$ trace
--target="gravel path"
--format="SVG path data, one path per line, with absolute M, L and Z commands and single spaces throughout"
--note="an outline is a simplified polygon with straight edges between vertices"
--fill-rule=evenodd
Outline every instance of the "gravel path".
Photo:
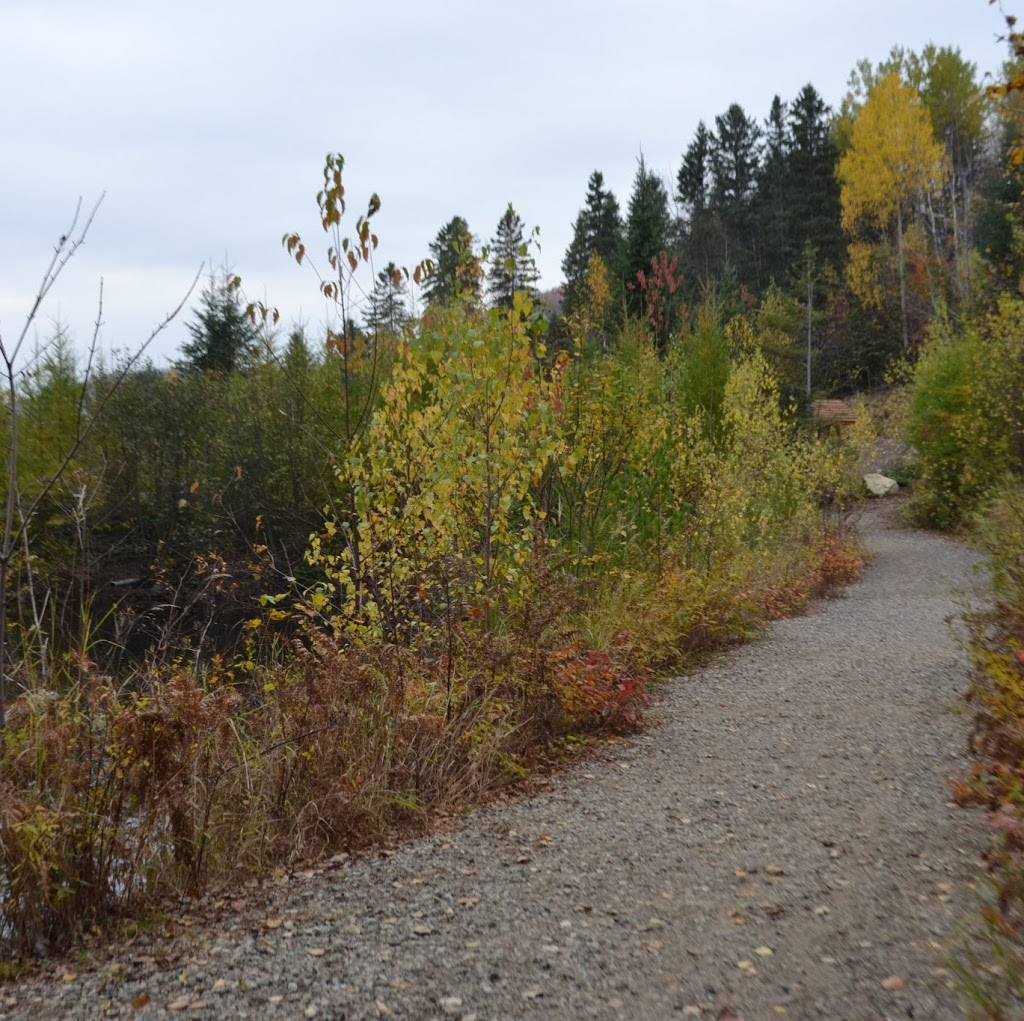
M 952 932 L 973 907 L 972 889 L 985 836 L 978 816 L 948 804 L 946 780 L 962 768 L 969 719 L 955 711 L 966 673 L 945 619 L 958 608 L 951 591 L 977 589 L 973 553 L 944 539 L 893 528 L 877 517 L 866 529 L 866 543 L 877 559 L 861 581 L 813 614 L 774 626 L 770 635 L 667 687 L 649 733 L 613 748 L 604 759 L 567 770 L 536 798 L 479 811 L 462 830 L 410 843 L 396 852 L 284 879 L 247 901 L 224 904 L 218 919 L 182 926 L 172 944 L 142 941 L 80 971 L 0 988 L 0 1016 L 23 1018 L 167 1017 L 264 1018 L 662 1019 L 679 1017 L 856 1019 L 963 1017 L 944 959 Z

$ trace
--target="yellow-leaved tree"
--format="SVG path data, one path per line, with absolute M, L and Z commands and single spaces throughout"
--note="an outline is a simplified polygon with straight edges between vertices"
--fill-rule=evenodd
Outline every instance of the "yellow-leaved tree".
M 850 287 L 865 304 L 879 306 L 882 301 L 882 277 L 891 261 L 886 255 L 894 237 L 896 269 L 899 287 L 902 351 L 910 350 L 908 319 L 908 253 L 923 244 L 922 233 L 914 230 L 915 213 L 928 197 L 941 191 L 947 171 L 945 148 L 936 140 L 927 109 L 917 91 L 902 82 L 897 71 L 877 81 L 854 121 L 849 146 L 836 169 L 841 182 L 842 225 L 849 237 Z

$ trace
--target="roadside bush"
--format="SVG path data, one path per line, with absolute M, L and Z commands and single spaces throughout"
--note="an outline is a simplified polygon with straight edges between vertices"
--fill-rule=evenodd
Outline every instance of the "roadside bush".
M 917 521 L 932 527 L 953 528 L 963 523 L 1008 472 L 1020 473 L 1024 460 L 1024 301 L 1004 295 L 994 313 L 967 325 L 962 334 L 952 335 L 947 324 L 934 330 L 915 369 L 909 435 L 920 456 L 920 470 L 912 508 Z
M 991 843 L 986 856 L 991 876 L 982 913 L 982 935 L 993 958 L 1001 963 L 999 970 L 986 967 L 972 957 L 957 966 L 965 992 L 988 1018 L 999 1019 L 1017 1015 L 1010 1005 L 1024 1004 L 1024 483 L 1017 478 L 997 488 L 988 511 L 977 518 L 976 535 L 990 559 L 994 598 L 993 606 L 968 618 L 973 672 L 968 698 L 976 713 L 970 748 L 975 759 L 969 774 L 954 787 L 960 802 L 982 804 L 988 808 Z

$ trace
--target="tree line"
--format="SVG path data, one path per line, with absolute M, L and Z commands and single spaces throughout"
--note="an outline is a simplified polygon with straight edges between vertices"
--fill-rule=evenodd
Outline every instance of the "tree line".
M 840 393 L 881 382 L 894 358 L 912 358 L 935 315 L 964 315 L 1013 256 L 1009 221 L 1018 193 L 1004 175 L 1007 121 L 987 99 L 976 66 L 951 47 L 926 46 L 919 54 L 896 46 L 883 62 L 857 64 L 838 110 L 831 109 L 811 83 L 788 101 L 776 95 L 761 121 L 734 102 L 710 124 L 701 120 L 681 154 L 675 181 L 665 182 L 640 156 L 625 212 L 599 169 L 591 173 L 563 260 L 559 307 L 550 315 L 553 339 L 570 334 L 572 319 L 594 304 L 594 289 L 610 288 L 602 315 L 604 333 L 631 317 L 646 319 L 664 344 L 710 288 L 733 310 L 751 307 L 775 289 L 791 302 L 795 386 L 804 324 L 812 323 L 815 391 Z M 457 293 L 507 308 L 517 287 L 531 291 L 538 278 L 519 216 L 510 204 L 488 246 L 480 248 L 464 217 L 454 215 L 429 246 L 435 272 L 424 294 L 428 305 L 444 304 Z

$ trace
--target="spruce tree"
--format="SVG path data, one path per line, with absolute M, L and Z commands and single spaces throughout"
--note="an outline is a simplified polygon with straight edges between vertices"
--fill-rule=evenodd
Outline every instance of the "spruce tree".
M 194 321 L 186 326 L 191 339 L 182 345 L 180 366 L 187 369 L 230 373 L 241 367 L 251 359 L 259 339 L 258 330 L 246 316 L 237 293 L 230 285 L 231 277 L 227 269 L 222 269 L 216 274 L 212 273 L 200 296 L 198 309 L 193 311 Z
M 373 334 L 383 332 L 397 335 L 408 318 L 407 297 L 407 286 L 402 272 L 393 262 L 389 262 L 377 275 L 377 279 L 369 298 L 369 305 L 365 318 L 365 325 L 367 332 Z
M 650 271 L 653 260 L 671 247 L 673 221 L 669 208 L 668 194 L 662 180 L 647 167 L 641 154 L 628 209 L 622 257 L 623 276 L 627 287 L 627 307 L 632 314 L 641 314 L 642 304 L 637 286 L 637 273 Z
M 539 275 L 532 255 L 524 238 L 524 223 L 510 202 L 497 226 L 496 233 L 491 243 L 488 279 L 490 298 L 492 305 L 499 308 L 512 309 L 515 292 L 522 291 L 533 297 Z
M 757 246 L 752 209 L 756 181 L 760 163 L 760 146 L 761 132 L 755 121 L 747 116 L 740 105 L 733 103 L 724 114 L 716 117 L 716 131 L 711 152 L 712 176 L 712 203 L 721 220 L 727 241 L 727 261 L 735 267 L 740 284 L 755 288 L 757 283 Z
M 757 174 L 757 185 L 753 207 L 758 243 L 757 281 L 760 289 L 772 282 L 783 283 L 796 253 L 790 232 L 787 144 L 786 108 L 777 94 L 773 100 L 764 129 L 764 150 L 761 164 Z
M 428 304 L 432 306 L 446 305 L 460 299 L 472 304 L 479 303 L 482 286 L 482 270 L 479 258 L 473 249 L 473 238 L 466 220 L 460 216 L 455 216 L 442 227 L 429 247 L 434 265 L 434 269 L 425 286 L 424 293 Z
M 788 130 L 786 161 L 786 202 L 791 224 L 790 248 L 796 258 L 808 243 L 814 247 L 821 261 L 838 267 L 844 259 L 845 245 L 841 227 L 840 188 L 836 173 L 838 152 L 831 133 L 832 117 L 831 112 L 813 86 L 807 83 L 789 107 L 787 126 Z
M 694 282 L 711 280 L 721 271 L 726 251 L 721 224 L 711 203 L 712 173 L 712 151 L 716 141 L 702 119 L 698 124 L 694 137 L 684 154 L 677 178 L 676 198 L 681 209 L 680 246 L 685 275 Z
M 591 256 L 597 254 L 606 267 L 613 271 L 617 267 L 622 240 L 622 223 L 618 203 L 613 193 L 605 189 L 603 174 L 595 170 L 589 178 L 585 205 L 574 222 L 572 240 L 562 262 L 565 284 L 563 300 L 563 313 L 567 318 L 574 311 L 581 297 Z
M 702 119 L 698 124 L 694 137 L 684 155 L 677 177 L 677 187 L 676 196 L 684 211 L 684 215 L 691 223 L 700 214 L 707 210 L 710 202 L 711 176 L 711 154 L 714 138 Z

